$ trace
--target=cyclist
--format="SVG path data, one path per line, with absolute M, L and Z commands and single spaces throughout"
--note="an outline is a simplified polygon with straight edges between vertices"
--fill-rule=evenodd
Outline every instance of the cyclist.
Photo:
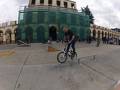
M 65 28 L 63 29 L 64 33 L 65 41 L 68 42 L 67 50 L 66 51 L 66 55 L 67 55 L 70 48 L 71 46 L 73 50 L 73 55 L 74 55 L 76 51 L 75 50 L 76 37 L 74 33 L 69 29 L 67 28 Z

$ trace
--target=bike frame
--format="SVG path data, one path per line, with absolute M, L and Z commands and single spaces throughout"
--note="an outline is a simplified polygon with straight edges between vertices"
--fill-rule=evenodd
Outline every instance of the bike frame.
M 66 53 L 68 45 L 69 44 L 66 44 L 64 49 L 64 53 Z M 71 46 L 70 47 L 70 48 L 68 52 L 69 55 L 69 51 L 70 53 L 74 51 L 73 50 Z

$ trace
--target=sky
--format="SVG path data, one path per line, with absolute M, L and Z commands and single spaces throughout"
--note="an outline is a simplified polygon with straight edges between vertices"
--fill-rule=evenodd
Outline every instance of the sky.
M 88 5 L 95 18 L 95 24 L 106 27 L 110 28 L 114 28 L 115 27 L 120 28 L 120 2 L 119 0 L 72 0 L 77 2 L 77 9 L 80 10 L 82 6 L 83 7 L 84 7 Z M 21 10 L 21 7 L 26 5 L 28 4 L 28 0 L 0 0 L 0 23 L 13 20 L 17 20 L 18 18 L 18 12 L 20 8 Z

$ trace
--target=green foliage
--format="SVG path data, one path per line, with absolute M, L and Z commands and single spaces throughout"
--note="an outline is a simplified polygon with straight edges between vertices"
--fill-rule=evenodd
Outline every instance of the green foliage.
M 88 6 L 84 7 L 86 8 L 81 8 L 83 13 L 84 13 L 89 16 L 90 22 L 92 24 L 94 24 L 94 17 Z

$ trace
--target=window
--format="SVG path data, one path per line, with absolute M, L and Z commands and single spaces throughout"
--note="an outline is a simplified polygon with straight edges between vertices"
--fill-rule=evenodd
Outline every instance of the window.
M 20 13 L 19 18 L 21 20 L 25 19 L 24 18 L 24 13 Z
M 66 2 L 64 2 L 64 7 L 67 8 L 68 7 L 68 3 Z
M 48 0 L 48 5 L 51 6 L 52 4 L 52 0 Z
M 31 24 L 33 19 L 33 13 L 31 12 L 27 12 L 25 15 L 25 23 L 27 24 Z
M 59 1 L 57 1 L 57 6 L 60 6 L 61 2 Z
M 71 3 L 71 7 L 74 8 L 75 8 L 75 7 L 74 3 Z
M 32 5 L 35 5 L 35 0 L 32 0 Z
M 40 0 L 40 4 L 44 4 L 44 0 Z

